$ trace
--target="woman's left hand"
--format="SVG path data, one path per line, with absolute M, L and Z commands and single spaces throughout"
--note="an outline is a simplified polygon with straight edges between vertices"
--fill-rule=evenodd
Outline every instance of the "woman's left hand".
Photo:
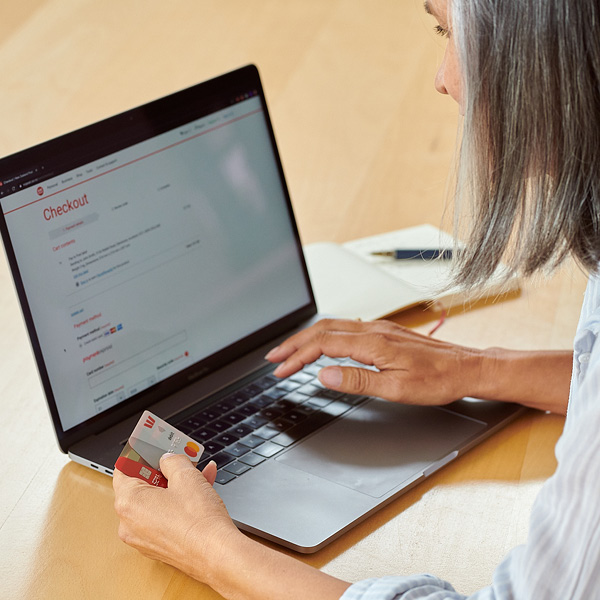
M 336 358 L 349 357 L 363 364 L 375 366 L 376 371 L 354 366 L 328 366 L 320 370 L 318 377 L 325 386 L 344 393 L 372 395 L 400 403 L 427 405 L 443 405 L 468 395 L 477 395 L 481 390 L 481 376 L 484 358 L 491 356 L 484 351 L 453 344 L 423 335 L 386 320 L 367 322 L 336 319 L 325 319 L 295 334 L 270 351 L 265 358 L 270 361 L 282 363 L 274 370 L 274 376 L 289 377 L 323 355 Z

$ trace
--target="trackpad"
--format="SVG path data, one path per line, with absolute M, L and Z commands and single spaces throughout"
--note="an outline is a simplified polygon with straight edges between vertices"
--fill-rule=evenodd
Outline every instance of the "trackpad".
M 405 481 L 422 472 L 433 463 L 441 459 L 486 428 L 486 424 L 440 408 L 401 405 L 381 400 L 373 400 L 320 431 L 312 437 L 277 458 L 279 462 L 377 498 L 396 488 Z

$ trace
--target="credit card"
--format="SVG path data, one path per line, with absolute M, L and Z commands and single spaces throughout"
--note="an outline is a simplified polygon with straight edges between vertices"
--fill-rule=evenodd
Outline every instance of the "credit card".
M 167 487 L 167 480 L 160 471 L 159 462 L 162 455 L 167 452 L 178 454 L 184 454 L 189 457 L 193 464 L 197 465 L 204 450 L 203 446 L 168 423 L 148 411 L 144 411 L 115 464 L 115 468 L 130 476 L 136 477 L 158 487 Z

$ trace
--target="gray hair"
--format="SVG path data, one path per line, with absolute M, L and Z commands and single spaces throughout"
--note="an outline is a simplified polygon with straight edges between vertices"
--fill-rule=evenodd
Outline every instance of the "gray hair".
M 542 270 L 552 270 L 571 254 L 587 272 L 596 272 L 600 256 L 600 5 L 597 0 L 451 0 L 451 29 L 462 70 L 463 84 L 464 121 L 455 182 L 455 229 L 460 236 L 467 220 L 466 248 L 458 254 L 454 282 L 469 289 L 483 284 L 502 260 L 515 272 L 527 276 Z

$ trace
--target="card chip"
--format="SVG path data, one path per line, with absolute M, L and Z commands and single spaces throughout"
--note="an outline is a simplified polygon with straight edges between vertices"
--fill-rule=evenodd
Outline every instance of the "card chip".
M 146 479 L 149 479 L 151 472 L 150 470 L 143 466 L 142 466 L 139 472 L 141 476 L 142 476 Z

